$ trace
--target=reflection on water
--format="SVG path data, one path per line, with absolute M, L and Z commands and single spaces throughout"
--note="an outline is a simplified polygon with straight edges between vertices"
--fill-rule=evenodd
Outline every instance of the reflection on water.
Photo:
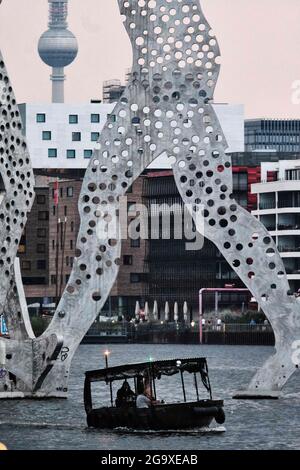
M 272 353 L 272 348 L 264 347 L 230 346 L 164 345 L 113 345 L 109 347 L 111 352 L 110 365 L 115 365 L 132 362 L 147 361 L 150 356 L 154 359 L 207 356 L 214 398 L 225 399 L 226 422 L 224 426 L 213 425 L 210 430 L 195 430 L 180 432 L 145 432 L 122 429 L 107 431 L 87 429 L 83 402 L 84 371 L 104 367 L 103 354 L 107 347 L 100 345 L 82 345 L 75 358 L 70 383 L 70 400 L 28 401 L 1 401 L 0 406 L 0 440 L 12 449 L 88 449 L 111 450 L 145 449 L 150 450 L 167 449 L 171 450 L 182 449 L 188 450 L 207 449 L 300 449 L 300 375 L 295 376 L 286 388 L 284 397 L 278 401 L 237 401 L 231 399 L 233 393 L 247 384 L 258 366 Z M 157 389 L 159 398 L 169 401 L 182 400 L 181 380 L 175 376 L 159 381 Z M 96 399 L 98 403 L 109 402 L 109 387 L 100 387 L 96 391 Z M 193 379 L 191 375 L 186 381 L 189 399 L 194 399 Z M 204 389 L 201 397 L 207 397 Z

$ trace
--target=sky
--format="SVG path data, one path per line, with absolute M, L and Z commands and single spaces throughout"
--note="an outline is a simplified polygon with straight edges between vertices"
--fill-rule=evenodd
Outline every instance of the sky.
M 222 57 L 222 68 L 215 95 L 215 102 L 238 104 L 244 104 L 246 117 L 300 118 L 300 100 L 293 103 L 292 96 L 293 92 L 292 87 L 297 81 L 300 90 L 300 0 L 201 0 L 202 8 L 219 41 Z M 67 78 L 66 87 L 66 102 L 80 103 L 102 97 L 102 81 L 112 79 L 124 79 L 126 69 L 130 68 L 132 59 L 131 46 L 120 17 L 116 0 L 69 0 L 69 29 L 77 36 L 80 50 L 76 61 L 66 69 Z M 40 35 L 47 29 L 48 7 L 48 0 L 3 0 L 0 10 L 0 45 L 18 101 L 36 103 L 49 102 L 51 98 L 50 69 L 42 63 L 37 52 L 37 45 Z

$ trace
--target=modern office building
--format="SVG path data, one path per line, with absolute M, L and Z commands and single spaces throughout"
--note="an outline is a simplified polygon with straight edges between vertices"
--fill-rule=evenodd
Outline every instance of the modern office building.
M 86 169 L 93 152 L 95 148 L 101 132 L 107 120 L 114 120 L 113 111 L 115 104 L 102 104 L 98 102 L 92 102 L 87 104 L 62 104 L 58 103 L 44 104 L 20 104 L 19 107 L 31 157 L 32 164 L 34 169 Z
M 114 122 L 116 118 L 114 113 L 115 103 L 103 104 L 97 100 L 87 104 L 65 104 L 61 103 L 41 104 L 20 104 L 19 107 L 28 144 L 32 163 L 34 169 L 86 169 L 102 130 L 107 120 Z M 243 106 L 215 105 L 215 109 L 224 131 L 229 147 L 228 152 L 242 152 L 244 148 L 244 121 Z M 169 168 L 168 159 L 163 155 L 152 164 L 150 168 Z
M 245 152 L 262 151 L 287 152 L 291 153 L 296 152 L 300 152 L 300 120 L 259 119 L 245 120 Z
M 252 193 L 258 197 L 258 209 L 252 212 L 267 228 L 275 241 L 285 265 L 291 289 L 294 293 L 300 289 L 300 154 L 297 160 L 283 160 L 276 162 L 265 162 L 261 164 L 261 182 L 252 185 Z

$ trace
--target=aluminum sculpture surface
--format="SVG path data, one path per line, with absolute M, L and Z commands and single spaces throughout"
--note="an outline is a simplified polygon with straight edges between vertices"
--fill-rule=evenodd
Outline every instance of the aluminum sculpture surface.
M 27 395 L 64 397 L 67 393 L 69 372 L 73 355 L 85 334 L 103 306 L 117 277 L 120 261 L 121 237 L 99 239 L 99 226 L 117 217 L 121 198 L 133 182 L 150 163 L 163 153 L 167 154 L 173 166 L 176 182 L 184 202 L 192 206 L 193 217 L 204 204 L 205 236 L 212 240 L 259 302 L 273 326 L 276 338 L 276 352 L 257 373 L 249 385 L 248 393 L 263 395 L 280 390 L 296 369 L 292 359 L 294 341 L 300 338 L 298 299 L 290 294 L 283 263 L 272 239 L 264 227 L 235 201 L 232 194 L 232 174 L 230 157 L 225 153 L 227 146 L 224 135 L 212 106 L 212 100 L 219 72 L 219 48 L 197 0 L 117 0 L 133 49 L 133 66 L 130 80 L 124 94 L 115 108 L 116 121 L 106 124 L 84 179 L 79 204 L 81 223 L 73 272 L 50 326 L 40 338 L 1 341 L 5 346 L 6 364 L 1 365 L 18 378 L 12 388 Z M 9 164 L 10 172 L 14 171 L 7 154 L 10 146 L 7 142 L 5 124 L 11 125 L 11 117 L 5 115 L 1 124 L 1 171 Z M 12 224 L 12 207 L 6 209 L 1 227 L 1 247 L 5 246 L 5 221 L 9 216 L 15 250 L 10 255 L 12 263 L 16 255 L 17 243 L 21 234 L 21 226 L 17 235 Z M 6 266 L 1 272 L 1 292 L 3 303 L 14 272 Z M 12 90 L 1 96 L 1 109 L 6 100 L 12 101 Z M 21 191 L 17 193 L 23 204 L 26 199 Z M 1 87 L 7 87 L 2 72 Z M 12 129 L 13 137 L 16 143 L 16 130 Z M 8 180 L 6 191 L 11 187 Z M 17 228 L 21 220 L 17 217 Z M 9 151 L 14 155 L 16 149 Z

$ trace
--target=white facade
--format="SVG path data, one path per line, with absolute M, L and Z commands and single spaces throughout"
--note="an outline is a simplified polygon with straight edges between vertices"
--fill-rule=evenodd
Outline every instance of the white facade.
M 277 245 L 285 264 L 289 281 L 295 281 L 291 284 L 297 291 L 300 286 L 300 160 L 282 160 L 278 162 L 261 163 L 261 183 L 252 184 L 252 193 L 258 195 L 258 210 L 252 212 L 266 227 L 276 242 Z
M 90 161 L 88 156 L 95 147 L 96 142 L 92 140 L 96 134 L 100 134 L 108 118 L 114 120 L 113 110 L 116 104 L 91 103 L 87 104 L 62 104 L 54 103 L 50 104 L 23 104 L 19 105 L 31 157 L 33 168 L 56 168 L 85 169 Z M 219 104 L 214 106 L 229 146 L 228 152 L 244 152 L 244 108 L 240 105 L 227 105 Z M 151 164 L 151 168 L 170 168 L 167 159 L 164 155 Z M 97 114 L 100 122 L 92 122 Z M 78 138 L 80 133 L 80 140 L 73 140 Z M 70 119 L 74 121 L 70 124 Z M 77 123 L 75 118 L 77 115 Z
M 56 168 L 85 169 L 88 165 L 90 157 L 87 157 L 87 153 L 94 150 L 96 142 L 92 140 L 92 134 L 99 136 L 109 116 L 113 119 L 112 113 L 115 105 L 113 104 L 92 103 L 86 104 L 67 104 L 54 103 L 50 104 L 23 104 L 19 105 L 31 158 L 33 168 Z M 48 155 L 50 150 L 56 150 L 56 157 Z M 80 133 L 80 140 L 73 140 L 76 133 Z M 46 122 L 37 122 L 44 114 Z M 51 132 L 50 140 L 43 139 L 50 136 L 43 134 Z M 92 122 L 92 119 L 97 120 L 97 114 L 99 117 L 99 122 Z M 54 155 L 55 151 L 49 153 Z M 75 123 L 70 123 L 71 119 Z M 73 118 L 77 115 L 77 119 Z

